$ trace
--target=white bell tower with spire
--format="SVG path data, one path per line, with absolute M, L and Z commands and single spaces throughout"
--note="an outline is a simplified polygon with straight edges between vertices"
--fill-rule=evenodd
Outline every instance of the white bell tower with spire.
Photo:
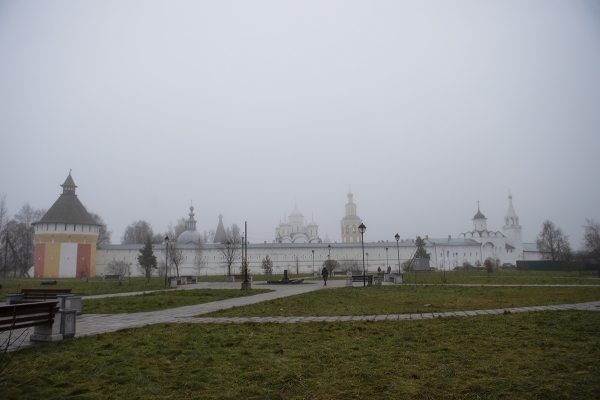
M 509 205 L 508 209 L 507 214 L 504 218 L 505 224 L 503 227 L 503 233 L 507 239 L 507 243 L 511 244 L 515 248 L 514 252 L 516 253 L 516 260 L 523 260 L 523 252 L 522 229 L 519 223 L 519 218 L 516 214 L 512 201 L 512 196 L 509 190 Z

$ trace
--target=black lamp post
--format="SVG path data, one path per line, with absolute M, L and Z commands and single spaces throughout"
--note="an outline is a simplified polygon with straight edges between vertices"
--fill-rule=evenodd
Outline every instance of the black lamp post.
M 388 272 L 387 269 L 389 266 L 388 248 L 388 247 L 385 248 L 386 252 L 386 271 L 384 272 Z
M 361 241 L 363 256 L 363 286 L 366 286 L 366 278 L 365 265 L 365 261 L 364 256 L 365 258 L 364 247 L 364 233 L 366 229 L 366 226 L 362 223 L 361 223 L 358 228 L 361 235 Z
M 395 238 L 397 242 L 398 258 L 399 273 L 401 273 L 400 265 L 399 250 L 399 245 L 400 235 L 397 233 L 395 236 Z
M 328 248 L 328 252 L 329 250 L 328 256 L 328 260 L 330 257 L 331 246 L 329 243 Z
M 167 286 L 167 282 L 168 280 L 167 275 L 168 275 L 167 271 L 168 265 L 168 256 L 169 244 L 170 240 L 168 236 L 165 237 L 166 248 L 166 252 L 165 271 L 165 286 Z
M 313 276 L 314 274 L 314 254 L 315 252 L 313 248 L 312 252 L 312 256 L 313 270 Z

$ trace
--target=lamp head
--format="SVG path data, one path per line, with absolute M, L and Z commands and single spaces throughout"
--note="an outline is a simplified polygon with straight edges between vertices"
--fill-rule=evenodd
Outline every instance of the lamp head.
M 397 232 L 397 234 L 395 236 L 396 241 L 399 242 L 400 236 Z
M 366 230 L 366 226 L 362 223 L 361 223 L 358 228 L 359 228 L 359 232 L 360 232 L 362 236 Z
M 170 243 L 170 240 L 168 236 L 166 236 L 165 239 L 164 239 L 167 244 Z

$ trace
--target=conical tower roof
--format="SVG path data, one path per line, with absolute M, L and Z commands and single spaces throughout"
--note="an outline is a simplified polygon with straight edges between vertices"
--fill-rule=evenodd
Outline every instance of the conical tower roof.
M 219 222 L 216 231 L 214 239 L 214 243 L 226 244 L 228 240 L 227 236 L 222 220 L 223 217 L 220 213 L 219 218 Z
M 94 225 L 98 225 L 92 218 L 76 195 L 75 190 L 76 186 L 71 175 L 70 171 L 68 176 L 63 185 L 63 193 L 41 219 L 37 223 L 61 223 Z

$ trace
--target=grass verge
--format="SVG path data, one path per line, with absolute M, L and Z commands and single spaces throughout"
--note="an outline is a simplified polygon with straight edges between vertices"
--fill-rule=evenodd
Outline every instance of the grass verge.
M 0 377 L 0 399 L 70 398 L 91 399 L 103 398 L 208 399 L 344 399 L 367 398 L 387 399 L 410 398 L 545 398 L 600 398 L 600 313 L 577 311 L 557 311 L 412 321 L 333 323 L 207 325 L 201 324 L 162 324 L 46 344 L 21 350 Z
M 576 303 L 600 300 L 600 287 L 541 287 L 445 286 L 415 286 L 385 285 L 387 286 L 357 287 L 348 287 L 316 291 L 211 313 L 201 316 L 224 317 L 280 316 L 324 316 L 369 315 L 434 312 L 472 310 L 547 305 Z
M 103 314 L 126 313 L 145 312 L 218 301 L 227 299 L 247 296 L 270 292 L 273 290 L 265 289 L 254 289 L 246 291 L 242 290 L 224 289 L 194 289 L 190 290 L 167 291 L 153 292 L 134 296 L 118 297 L 114 297 L 95 299 L 86 299 L 83 304 L 83 312 L 86 314 Z

